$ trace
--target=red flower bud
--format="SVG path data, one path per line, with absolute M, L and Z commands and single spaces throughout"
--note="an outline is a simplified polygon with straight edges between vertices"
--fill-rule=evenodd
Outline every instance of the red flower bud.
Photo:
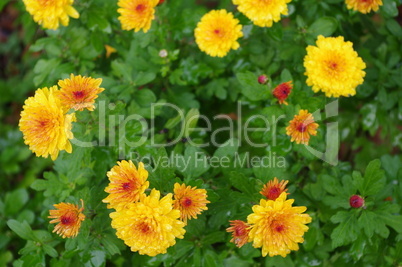
M 265 75 L 260 75 L 258 78 L 258 82 L 261 84 L 266 84 L 268 81 L 268 77 Z
M 160 5 L 164 3 L 166 1 L 164 0 L 160 0 L 158 4 Z
M 350 206 L 354 208 L 362 208 L 360 207 L 364 206 L 364 198 L 358 195 L 352 195 L 350 198 L 349 203 L 350 201 Z

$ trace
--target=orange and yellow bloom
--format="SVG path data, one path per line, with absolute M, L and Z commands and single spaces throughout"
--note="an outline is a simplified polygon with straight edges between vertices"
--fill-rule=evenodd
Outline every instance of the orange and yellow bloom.
M 326 37 L 319 35 L 316 44 L 318 46 L 313 46 L 309 45 L 307 48 L 307 54 L 304 59 L 305 74 L 307 77 L 307 85 L 312 86 L 312 90 L 315 92 L 322 91 L 328 97 L 352 96 L 356 94 L 356 87 L 363 83 L 365 74 L 363 70 L 367 67 L 363 61 L 353 49 L 353 43 L 349 42 L 345 42 L 343 37 Z
M 227 228 L 226 231 L 230 233 L 231 231 L 232 235 L 232 239 L 229 241 L 233 243 L 239 248 L 246 244 L 248 241 L 249 225 L 243 221 L 239 220 L 232 220 L 234 221 L 230 221 L 230 223 L 231 227 Z
M 364 14 L 370 13 L 372 11 L 376 12 L 380 8 L 378 7 L 383 5 L 383 4 L 382 0 L 346 0 L 345 2 L 347 6 L 348 9 L 353 9 L 354 11 L 358 11 Z
M 77 236 L 81 225 L 81 222 L 85 220 L 85 216 L 82 212 L 84 209 L 84 203 L 81 199 L 81 209 L 76 205 L 62 202 L 53 206 L 57 209 L 49 211 L 50 215 L 48 218 L 54 219 L 49 222 L 52 223 L 58 223 L 54 228 L 53 232 L 55 232 L 64 238 L 74 237 Z
M 67 26 L 69 22 L 69 17 L 75 18 L 79 18 L 79 14 L 72 6 L 74 0 L 23 0 L 27 11 L 33 16 L 33 20 L 45 28 L 54 30 L 58 28 L 60 23 L 64 26 Z
M 59 151 L 64 150 L 70 154 L 72 151 L 72 147 L 69 139 L 73 139 L 72 126 L 72 122 L 75 121 L 75 114 L 66 114 L 67 110 L 62 106 L 61 102 L 57 96 L 57 86 L 54 86 L 49 89 L 47 87 L 40 89 L 38 89 L 33 97 L 29 97 L 25 102 L 19 123 L 19 127 L 23 134 L 25 144 L 29 145 L 29 149 L 35 153 L 38 156 L 46 157 L 51 156 L 52 160 L 54 160 L 58 157 Z
M 293 120 L 289 121 L 289 125 L 286 129 L 286 134 L 291 136 L 291 142 L 295 141 L 298 144 L 303 144 L 308 145 L 310 139 L 310 135 L 316 136 L 317 132 L 317 128 L 320 126 L 316 123 L 315 123 L 313 115 L 306 110 L 300 110 L 298 115 L 295 115 Z
M 280 255 L 284 257 L 291 252 L 299 249 L 298 243 L 304 242 L 303 235 L 309 228 L 304 224 L 311 223 L 311 217 L 307 214 L 301 214 L 306 211 L 306 207 L 302 206 L 298 207 L 292 207 L 294 200 L 292 199 L 286 200 L 286 193 L 284 192 L 275 200 L 267 200 L 261 199 L 259 205 L 255 205 L 252 207 L 253 213 L 247 217 L 247 222 L 250 226 L 249 241 L 253 242 L 253 245 L 256 249 L 262 247 L 262 256 L 273 256 Z
M 120 20 L 123 30 L 133 30 L 137 32 L 142 29 L 145 34 L 150 28 L 152 20 L 155 18 L 155 6 L 158 4 L 159 0 L 119 0 L 118 3 L 119 9 L 117 10 L 120 15 L 118 18 Z
M 125 209 L 119 209 L 110 214 L 112 221 L 112 226 L 116 231 L 116 235 L 125 242 L 126 245 L 130 247 L 132 251 L 151 256 L 155 256 L 162 253 L 166 253 L 166 249 L 176 243 L 175 238 L 182 238 L 185 233 L 184 227 L 186 225 L 179 219 L 180 215 L 180 210 L 173 209 L 172 196 L 171 192 L 160 200 L 160 191 L 153 189 L 148 197 L 142 194 L 139 202 L 131 203 L 127 205 Z
M 233 14 L 224 10 L 213 10 L 202 17 L 195 30 L 195 40 L 200 50 L 213 57 L 224 57 L 232 49 L 236 50 L 240 46 L 237 39 L 243 36 L 242 27 L 237 19 L 234 18 Z
M 287 99 L 291 92 L 292 88 L 293 88 L 292 81 L 288 81 L 280 84 L 273 90 L 273 94 L 278 100 L 279 104 L 283 104 L 288 105 L 288 104 L 285 100 Z
M 60 80 L 58 83 L 61 89 L 57 92 L 57 96 L 60 98 L 62 105 L 68 109 L 72 108 L 78 111 L 81 111 L 85 109 L 92 111 L 94 110 L 95 106 L 94 107 L 95 100 L 98 96 L 104 89 L 99 87 L 102 82 L 101 78 L 96 79 L 89 77 L 82 77 L 81 75 L 75 76 L 71 74 L 69 79 Z
M 211 203 L 207 199 L 207 191 L 204 189 L 198 189 L 195 187 L 187 186 L 184 184 L 180 185 L 179 183 L 175 183 L 174 188 L 174 200 L 173 202 L 174 208 L 180 210 L 180 217 L 186 224 L 188 219 L 195 218 L 204 210 L 208 210 L 206 204 Z
M 141 196 L 149 186 L 149 182 L 147 181 L 148 173 L 141 161 L 138 165 L 138 170 L 135 166 L 131 160 L 127 161 L 124 160 L 116 163 L 119 165 L 114 166 L 107 174 L 110 181 L 109 185 L 105 188 L 105 192 L 110 193 L 103 201 L 104 203 L 108 203 L 108 208 L 112 208 L 116 209 L 122 207 L 124 207 L 131 203 L 139 200 Z
M 260 190 L 260 193 L 268 199 L 271 200 L 276 200 L 280 195 L 282 193 L 287 191 L 286 186 L 288 182 L 287 180 L 281 180 L 280 183 L 276 177 L 274 177 L 274 179 L 265 184 L 261 192 Z
M 281 15 L 287 15 L 288 13 L 287 3 L 291 2 L 291 0 L 268 0 L 270 1 L 264 0 L 233 0 L 233 4 L 237 5 L 238 10 L 251 20 L 255 25 L 262 27 L 271 27 L 273 24 L 273 22 L 277 22 L 281 19 Z

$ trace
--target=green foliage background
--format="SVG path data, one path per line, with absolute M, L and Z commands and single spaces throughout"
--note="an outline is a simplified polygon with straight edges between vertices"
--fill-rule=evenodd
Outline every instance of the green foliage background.
M 156 17 L 148 34 L 123 31 L 117 18 L 117 1 L 83 0 L 75 1 L 74 6 L 80 13 L 80 18 L 71 20 L 69 26 L 53 31 L 43 31 L 25 10 L 22 1 L 3 0 L 0 4 L 1 15 L 0 132 L 0 265 L 27 266 L 138 266 L 339 266 L 353 264 L 357 266 L 400 266 L 402 262 L 402 171 L 401 166 L 402 130 L 402 49 L 401 15 L 397 13 L 402 0 L 385 0 L 379 12 L 366 15 L 347 10 L 343 0 L 294 0 L 289 5 L 289 15 L 271 28 L 256 27 L 228 1 L 168 1 L 157 7 Z M 199 167 L 193 161 L 185 171 L 181 165 L 155 169 L 152 161 L 148 166 L 151 186 L 165 193 L 172 192 L 174 182 L 182 181 L 208 190 L 209 209 L 187 226 L 185 238 L 169 249 L 167 254 L 150 257 L 131 252 L 116 236 L 110 225 L 109 211 L 101 201 L 106 195 L 104 189 L 108 182 L 106 173 L 116 162 L 122 153 L 129 159 L 130 152 L 158 158 L 174 153 L 187 160 L 199 152 L 209 156 L 230 156 L 230 168 Z M 325 149 L 326 122 L 338 122 L 340 139 L 339 162 L 335 168 L 315 157 L 302 146 L 291 143 L 284 130 L 288 122 L 300 108 L 324 112 L 324 106 L 336 99 L 328 99 L 321 93 L 314 94 L 305 83 L 303 63 L 307 45 L 313 45 L 319 33 L 325 36 L 343 36 L 354 44 L 354 48 L 367 64 L 365 83 L 358 87 L 356 97 L 339 98 L 339 116 L 321 119 L 318 135 L 311 139 L 311 146 L 321 151 Z M 70 73 L 102 78 L 105 90 L 96 102 L 104 101 L 108 107 L 105 125 L 99 124 L 99 110 L 79 112 L 73 131 L 78 140 L 99 141 L 103 125 L 106 129 L 106 145 L 89 148 L 74 146 L 72 154 L 62 153 L 54 163 L 50 159 L 36 158 L 23 143 L 22 135 L 17 126 L 23 102 L 37 88 L 53 86 L 60 79 L 67 78 Z M 285 257 L 262 258 L 260 250 L 248 244 L 239 249 L 229 242 L 231 236 L 225 232 L 230 220 L 246 218 L 261 197 L 258 193 L 262 185 L 274 177 L 289 180 L 289 191 L 296 205 L 305 205 L 313 219 L 300 250 Z M 184 141 L 166 148 L 153 148 L 148 141 L 138 148 L 119 144 L 120 139 L 139 140 L 142 134 L 139 121 L 130 121 L 121 136 L 118 123 L 110 122 L 111 116 L 138 114 L 149 120 L 155 119 L 155 131 L 158 142 L 167 142 L 179 134 L 181 122 L 171 110 L 157 109 L 155 114 L 150 113 L 151 103 L 172 103 L 179 106 L 186 114 L 202 114 L 210 118 L 220 114 L 236 113 L 240 104 L 243 121 L 256 114 L 270 118 L 286 115 L 276 126 L 276 145 L 263 148 L 251 147 L 240 135 L 230 136 L 227 131 L 216 135 L 222 147 L 197 148 Z M 239 40 L 241 47 L 222 58 L 211 58 L 200 51 L 194 42 L 193 31 L 203 14 L 214 8 L 224 8 L 233 12 L 243 25 L 244 37 Z M 52 233 L 47 217 L 52 205 L 64 201 L 78 204 L 80 198 L 84 199 L 86 219 L 77 238 L 65 240 Z M 234 165 L 235 152 L 243 156 L 248 152 L 252 156 L 276 155 L 286 157 L 286 168 L 246 168 Z M 270 93 L 274 86 L 293 79 L 294 89 L 286 106 L 279 106 Z M 266 132 L 254 132 L 249 135 L 255 143 L 272 143 L 273 128 Z M 351 209 L 348 202 L 353 193 L 366 197 L 366 209 Z M 200 144 L 211 139 L 210 133 L 188 132 L 189 138 Z M 270 77 L 269 87 L 257 84 L 257 76 L 264 73 Z M 115 47 L 118 51 L 106 59 L 105 44 Z M 213 128 L 228 127 L 227 120 L 213 120 Z M 261 120 L 255 120 L 250 124 L 255 127 L 265 127 Z M 158 52 L 165 48 L 169 55 L 162 59 Z M 114 141 L 110 128 L 118 133 Z M 159 132 L 165 128 L 169 129 L 168 133 Z

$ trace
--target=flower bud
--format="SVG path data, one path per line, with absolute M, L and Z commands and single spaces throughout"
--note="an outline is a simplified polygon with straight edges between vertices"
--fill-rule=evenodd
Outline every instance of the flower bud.
M 164 3 L 166 1 L 164 0 L 159 0 L 159 3 L 158 4 L 160 5 Z
M 365 202 L 363 197 L 362 197 L 358 195 L 352 195 L 350 198 L 349 202 L 351 207 L 355 208 L 359 208 L 363 207 Z
M 258 82 L 261 84 L 266 84 L 268 81 L 268 77 L 265 75 L 260 75 L 258 78 Z

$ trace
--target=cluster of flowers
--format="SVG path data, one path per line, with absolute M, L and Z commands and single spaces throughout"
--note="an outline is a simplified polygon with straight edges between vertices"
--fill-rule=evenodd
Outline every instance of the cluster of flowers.
M 253 242 L 253 247 L 258 248 L 262 247 L 262 256 L 273 256 L 280 255 L 284 257 L 292 251 L 297 251 L 299 247 L 298 243 L 304 242 L 303 235 L 309 229 L 305 224 L 310 223 L 312 219 L 308 214 L 303 214 L 307 208 L 303 206 L 292 206 L 294 199 L 287 199 L 286 186 L 289 181 L 279 181 L 276 177 L 267 183 L 260 193 L 267 199 L 261 199 L 259 205 L 252 206 L 252 213 L 247 216 L 247 222 L 239 220 L 230 221 L 231 227 L 227 228 L 227 232 L 231 232 L 233 238 L 230 240 L 239 248 L 248 242 Z
M 69 153 L 73 151 L 69 140 L 73 138 L 72 127 L 72 122 L 76 121 L 75 113 L 68 113 L 72 108 L 76 111 L 81 111 L 85 109 L 92 111 L 94 110 L 94 101 L 104 89 L 99 87 L 103 79 L 94 79 L 90 77 L 75 76 L 71 74 L 70 79 L 59 80 L 58 84 L 60 89 L 55 85 L 49 88 L 45 87 L 40 89 L 37 89 L 34 96 L 27 99 L 24 104 L 19 123 L 20 130 L 23 134 L 24 141 L 35 154 L 46 158 L 50 155 L 53 160 L 57 159 L 60 150 L 64 150 Z
M 316 136 L 319 125 L 315 121 L 313 115 L 306 110 L 300 110 L 298 115 L 295 115 L 293 119 L 289 123 L 288 127 L 286 129 L 286 134 L 291 137 L 291 142 L 296 142 L 297 144 L 301 144 L 308 145 L 310 139 L 310 135 Z M 274 88 L 272 92 L 273 96 L 277 99 L 279 104 L 283 104 L 288 105 L 286 100 L 291 93 L 293 88 L 292 81 L 288 81 L 280 84 Z M 260 75 L 258 78 L 258 82 L 261 84 L 268 84 L 268 79 L 266 75 Z
M 125 242 L 126 245 L 130 247 L 133 252 L 154 256 L 162 253 L 166 253 L 166 249 L 176 243 L 175 238 L 182 238 L 185 233 L 184 227 L 187 225 L 187 220 L 194 218 L 204 210 L 207 210 L 206 204 L 210 203 L 207 199 L 207 194 L 206 190 L 177 183 L 174 184 L 174 194 L 170 193 L 161 198 L 161 192 L 153 188 L 147 196 L 144 192 L 149 188 L 148 173 L 144 166 L 144 164 L 140 162 L 137 169 L 133 162 L 124 160 L 117 163 L 107 174 L 110 182 L 104 191 L 110 194 L 102 201 L 108 204 L 108 207 L 116 210 L 109 215 L 112 219 L 112 227 L 116 229 L 116 235 Z
M 308 46 L 304 64 L 306 69 L 307 83 L 315 92 L 322 91 L 329 97 L 334 97 L 355 95 L 355 88 L 363 82 L 365 64 L 353 49 L 351 42 L 345 42 L 343 37 L 328 38 L 319 35 L 316 46 Z M 232 49 L 237 50 L 240 46 L 237 40 L 243 36 L 242 27 L 232 13 L 223 9 L 210 11 L 202 17 L 195 30 L 195 40 L 200 50 L 214 57 L 224 57 Z M 154 0 L 118 0 L 119 19 L 124 30 L 133 30 L 137 32 L 142 29 L 145 33 L 150 29 L 152 21 L 155 17 L 155 6 L 164 1 Z M 44 7 L 41 0 L 24 0 L 28 12 L 33 15 L 35 21 L 50 29 L 58 28 L 59 24 L 67 25 L 69 16 L 78 18 L 78 12 L 71 6 L 74 0 L 50 1 Z M 277 22 L 281 19 L 281 15 L 287 15 L 288 11 L 287 4 L 292 0 L 276 0 L 272 1 L 258 0 L 233 0 L 234 4 L 238 6 L 238 10 L 247 16 L 255 25 L 263 27 L 271 27 L 273 22 Z M 381 0 L 346 0 L 347 7 L 367 14 L 372 10 L 377 11 L 382 4 Z M 110 54 L 110 46 L 106 46 L 107 53 Z

